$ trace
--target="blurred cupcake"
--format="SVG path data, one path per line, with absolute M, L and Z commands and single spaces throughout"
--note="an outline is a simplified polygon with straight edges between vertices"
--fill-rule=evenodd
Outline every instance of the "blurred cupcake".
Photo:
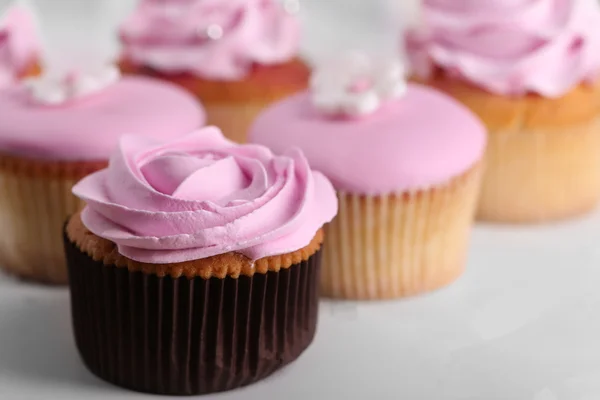
M 122 70 L 128 73 L 142 73 L 167 79 L 188 89 L 201 99 L 206 108 L 209 124 L 219 126 L 228 137 L 238 142 L 245 142 L 248 128 L 251 122 L 264 107 L 276 100 L 306 88 L 309 74 L 308 68 L 296 56 L 300 39 L 299 24 L 295 15 L 298 10 L 298 0 L 288 0 L 281 2 L 273 0 L 182 0 L 171 2 L 157 0 L 143 0 L 122 27 L 121 36 L 124 47 Z
M 351 299 L 383 299 L 414 295 L 441 287 L 456 279 L 463 271 L 467 254 L 467 247 L 480 181 L 481 163 L 486 141 L 485 128 L 472 113 L 449 97 L 427 87 L 405 83 L 401 64 L 397 62 L 379 62 L 357 52 L 317 68 L 312 83 L 312 91 L 299 94 L 273 105 L 260 115 L 251 129 L 250 140 L 280 152 L 293 145 L 302 149 L 313 168 L 324 173 L 337 188 L 340 205 L 339 215 L 326 229 L 322 285 L 323 295 Z
M 77 39 L 72 32 L 54 29 L 64 18 L 60 1 L 36 0 L 34 10 L 38 15 L 43 41 L 41 62 L 44 74 L 0 91 L 0 227 L 0 266 L 8 272 L 24 278 L 47 283 L 62 284 L 67 283 L 67 273 L 61 236 L 61 231 L 66 219 L 83 206 L 71 192 L 72 186 L 83 177 L 106 166 L 109 157 L 123 134 L 133 134 L 162 139 L 187 134 L 203 125 L 206 116 L 195 98 L 175 85 L 144 77 L 121 78 L 119 69 L 109 61 L 112 57 L 105 41 L 114 32 L 113 1 L 69 3 Z M 94 21 L 85 21 L 88 14 L 94 16 Z
M 87 207 L 71 219 L 65 230 L 65 248 L 69 266 L 73 319 L 76 343 L 84 362 L 93 373 L 112 383 L 141 392 L 175 395 L 192 395 L 225 391 L 254 383 L 293 361 L 309 346 L 315 334 L 318 310 L 318 286 L 321 258 L 322 226 L 335 216 L 337 205 L 334 189 L 325 177 L 311 170 L 302 154 L 296 150 L 277 157 L 262 146 L 236 144 L 225 139 L 217 128 L 207 128 L 167 144 L 134 137 L 125 137 L 111 160 L 109 167 L 86 178 L 74 187 L 73 192 L 87 203 Z
M 508 222 L 536 222 L 570 217 L 592 209 L 600 198 L 600 87 L 597 82 L 600 66 L 600 8 L 596 0 L 535 1 L 524 0 L 507 2 L 472 1 L 458 5 L 452 0 L 425 0 L 422 12 L 422 26 L 407 35 L 407 49 L 415 71 L 421 81 L 448 93 L 468 106 L 483 119 L 490 131 L 489 149 L 478 215 L 481 220 Z
M 39 50 L 39 44 L 37 40 L 35 23 L 29 10 L 21 6 L 13 6 L 2 16 L 0 16 L 0 89 L 13 84 L 20 78 L 37 73 L 36 61 Z
M 189 133 L 204 123 L 204 112 L 193 97 L 175 86 L 147 78 L 119 78 L 116 67 L 95 75 L 70 76 L 63 81 L 53 81 L 45 77 L 0 91 L 0 215 L 1 234 L 0 238 L 0 265 L 11 273 L 34 280 L 51 283 L 66 283 L 67 277 L 60 233 L 65 220 L 80 208 L 80 202 L 70 194 L 73 184 L 88 174 L 105 166 L 121 135 L 127 133 L 137 133 L 148 137 L 167 138 Z

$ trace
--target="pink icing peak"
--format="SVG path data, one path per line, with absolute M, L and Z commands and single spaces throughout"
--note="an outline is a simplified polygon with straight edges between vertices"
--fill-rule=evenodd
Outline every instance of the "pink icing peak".
M 12 6 L 4 16 L 0 17 L 0 88 L 13 84 L 20 74 L 24 73 L 27 68 L 32 64 L 39 50 L 39 44 L 37 40 L 36 27 L 32 16 L 26 8 L 19 6 Z
M 277 157 L 265 147 L 256 145 L 239 145 L 225 139 L 217 128 L 208 127 L 168 143 L 162 143 L 139 137 L 127 136 L 122 138 L 118 150 L 112 157 L 108 168 L 85 178 L 74 187 L 73 193 L 88 203 L 82 214 L 83 222 L 90 231 L 117 244 L 120 253 L 136 261 L 151 263 L 173 263 L 195 260 L 234 251 L 245 255 L 253 260 L 296 251 L 308 245 L 320 227 L 332 220 L 337 212 L 337 199 L 333 188 L 328 180 L 318 172 L 313 172 L 301 152 L 295 148 Z
M 121 34 L 125 49 L 125 57 L 138 64 L 149 66 L 168 73 L 191 72 L 203 78 L 221 80 L 239 80 L 244 78 L 255 63 L 266 65 L 282 63 L 294 57 L 298 50 L 300 36 L 299 31 L 299 22 L 276 0 L 181 0 L 170 2 L 158 0 L 143 0 L 130 18 L 122 25 Z
M 309 93 L 298 94 L 273 105 L 260 115 L 250 130 L 250 141 L 264 145 L 279 153 L 294 145 L 304 152 L 312 167 L 326 175 L 338 190 L 357 194 L 378 195 L 425 189 L 448 183 L 451 179 L 464 173 L 482 158 L 486 143 L 486 131 L 483 125 L 472 112 L 451 98 L 435 90 L 421 85 L 410 84 L 404 97 L 389 104 L 368 117 L 353 119 L 333 119 L 320 113 L 312 104 Z
M 408 54 L 416 73 L 425 78 L 429 76 L 435 65 L 448 73 L 471 82 L 491 92 L 504 95 L 522 95 L 528 93 L 536 93 L 546 97 L 560 97 L 580 83 L 595 80 L 600 72 L 600 10 L 600 6 L 596 0 L 473 0 L 459 2 L 452 0 L 425 0 L 423 7 L 423 26 L 419 29 L 410 31 L 406 38 Z

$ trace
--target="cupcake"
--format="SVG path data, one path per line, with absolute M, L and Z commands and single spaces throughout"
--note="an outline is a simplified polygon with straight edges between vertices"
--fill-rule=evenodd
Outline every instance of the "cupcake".
M 118 0 L 105 0 L 101 2 L 74 2 L 66 0 L 75 32 L 55 28 L 63 23 L 64 17 L 60 1 L 34 0 L 32 10 L 41 31 L 42 47 L 39 61 L 44 73 L 0 91 L 0 227 L 0 266 L 8 272 L 26 279 L 53 284 L 67 283 L 67 272 L 61 235 L 66 218 L 81 209 L 82 204 L 71 192 L 73 185 L 85 176 L 106 166 L 122 135 L 132 134 L 161 140 L 187 134 L 205 123 L 205 112 L 195 97 L 175 85 L 146 77 L 122 77 L 114 62 L 115 54 L 109 43 L 120 18 L 115 12 Z
M 600 131 L 598 123 L 600 108 L 600 87 L 597 80 L 600 69 L 600 8 L 596 0 L 535 1 L 521 0 L 506 2 L 473 1 L 457 4 L 451 0 L 425 0 L 422 12 L 422 25 L 407 34 L 407 50 L 418 80 L 449 94 L 466 105 L 482 119 L 490 131 L 489 149 L 478 213 L 478 219 L 498 222 L 529 223 L 561 219 L 581 214 L 595 207 L 600 195 Z
M 292 150 L 281 156 L 275 156 L 265 147 L 254 145 L 238 145 L 224 138 L 217 128 L 209 127 L 166 144 L 138 137 L 123 138 L 107 169 L 94 173 L 77 184 L 72 191 L 87 204 L 83 212 L 72 216 L 65 229 L 65 247 L 69 269 L 74 331 L 77 346 L 84 362 L 91 371 L 102 379 L 133 390 L 155 394 L 192 395 L 225 391 L 254 383 L 293 361 L 309 346 L 315 334 L 318 309 L 318 285 L 321 261 L 322 226 L 333 218 L 338 209 L 335 191 L 327 179 L 311 169 L 299 150 Z
M 174 85 L 144 77 L 118 78 L 118 69 L 114 67 L 102 73 L 72 76 L 62 81 L 53 81 L 48 76 L 0 91 L 0 222 L 3 231 L 0 237 L 0 264 L 6 271 L 21 277 L 47 283 L 62 284 L 67 282 L 67 274 L 60 232 L 66 218 L 78 210 L 82 204 L 71 194 L 72 185 L 90 173 L 106 166 L 110 154 L 116 147 L 118 139 L 124 133 L 134 133 L 154 138 L 167 138 L 189 133 L 204 123 L 204 113 L 196 99 Z
M 338 217 L 326 227 L 322 285 L 322 293 L 329 297 L 352 299 L 386 299 L 414 295 L 441 287 L 456 279 L 464 269 L 469 235 L 479 188 L 482 161 L 486 140 L 485 128 L 469 110 L 442 93 L 418 84 L 405 84 L 402 64 L 396 61 L 382 61 L 357 53 L 341 57 L 337 60 L 323 63 L 315 72 L 310 91 L 295 95 L 272 106 L 260 115 L 251 129 L 250 141 L 268 146 L 276 153 L 290 146 L 297 146 L 302 149 L 313 168 L 325 174 L 337 189 L 340 209 Z
M 33 18 L 27 9 L 21 6 L 14 6 L 7 11 L 4 16 L 0 16 L 0 89 L 14 84 L 18 79 L 36 73 L 36 58 L 38 54 L 39 46 L 36 35 L 36 29 Z
M 140 73 L 167 79 L 188 89 L 201 99 L 207 110 L 208 123 L 220 127 L 227 136 L 236 142 L 245 142 L 249 125 L 259 112 L 270 103 L 306 88 L 310 72 L 303 62 L 296 58 L 300 37 L 298 20 L 295 15 L 298 10 L 298 0 L 287 0 L 282 3 L 276 0 L 182 0 L 174 2 L 167 2 L 160 0 L 143 0 L 132 15 L 122 26 L 121 35 L 124 51 L 121 69 L 128 73 Z

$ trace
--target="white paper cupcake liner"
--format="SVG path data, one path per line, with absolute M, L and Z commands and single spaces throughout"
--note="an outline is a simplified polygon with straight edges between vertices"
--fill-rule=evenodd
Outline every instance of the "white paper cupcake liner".
M 469 239 L 479 190 L 482 166 L 478 165 L 446 185 L 426 190 L 386 196 L 369 196 L 339 193 L 340 209 L 338 216 L 326 229 L 322 282 L 322 294 L 328 297 L 350 299 L 370 300 L 395 298 L 415 295 L 442 287 L 456 279 L 464 270 Z
M 582 214 L 594 208 L 600 199 L 600 119 L 595 119 L 588 124 L 535 131 L 490 132 L 486 168 L 477 216 L 479 220 L 516 223 L 528 223 L 562 219 Z
M 91 162 L 42 162 L 0 155 L 0 225 L 2 229 L 0 236 L 0 266 L 7 272 L 25 279 L 54 284 L 67 284 L 67 273 L 62 240 L 62 228 L 67 218 L 82 208 L 84 204 L 71 193 L 72 186 L 87 174 L 103 167 L 105 163 Z

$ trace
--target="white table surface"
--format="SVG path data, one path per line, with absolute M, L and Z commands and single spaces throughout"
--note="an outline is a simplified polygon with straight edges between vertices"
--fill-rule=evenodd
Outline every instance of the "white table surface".
M 310 400 L 364 399 L 451 400 L 600 400 L 600 274 L 600 217 L 599 213 L 568 223 L 526 228 L 477 226 L 474 231 L 467 272 L 454 285 L 432 294 L 407 300 L 378 303 L 322 302 L 319 330 L 314 343 L 298 361 L 265 381 L 237 391 L 204 398 L 224 400 L 263 400 L 267 399 Z M 28 285 L 0 277 L 0 399 L 21 400 L 53 399 L 74 400 L 143 399 L 144 395 L 129 392 L 102 382 L 87 371 L 78 358 L 71 335 L 68 290 Z
M 566 223 L 529 227 L 477 226 L 474 230 L 467 272 L 455 285 L 432 294 L 407 300 L 381 303 L 351 303 L 322 301 L 319 330 L 314 343 L 298 361 L 265 381 L 237 391 L 203 398 L 225 400 L 336 400 L 340 399 L 407 400 L 600 400 L 600 264 L 600 211 L 584 218 Z M 68 290 L 24 284 L 0 275 L 0 400 L 60 399 L 65 400 L 100 400 L 149 398 L 104 383 L 88 372 L 78 358 L 71 333 Z M 313 0 L 306 5 L 312 11 L 305 48 L 309 53 L 346 42 L 361 43 L 373 28 L 358 16 L 367 15 L 364 0 Z M 58 7 L 77 0 L 51 0 Z M 131 0 L 123 0 L 124 8 L 130 7 Z M 8 0 L 0 0 L 0 7 Z

